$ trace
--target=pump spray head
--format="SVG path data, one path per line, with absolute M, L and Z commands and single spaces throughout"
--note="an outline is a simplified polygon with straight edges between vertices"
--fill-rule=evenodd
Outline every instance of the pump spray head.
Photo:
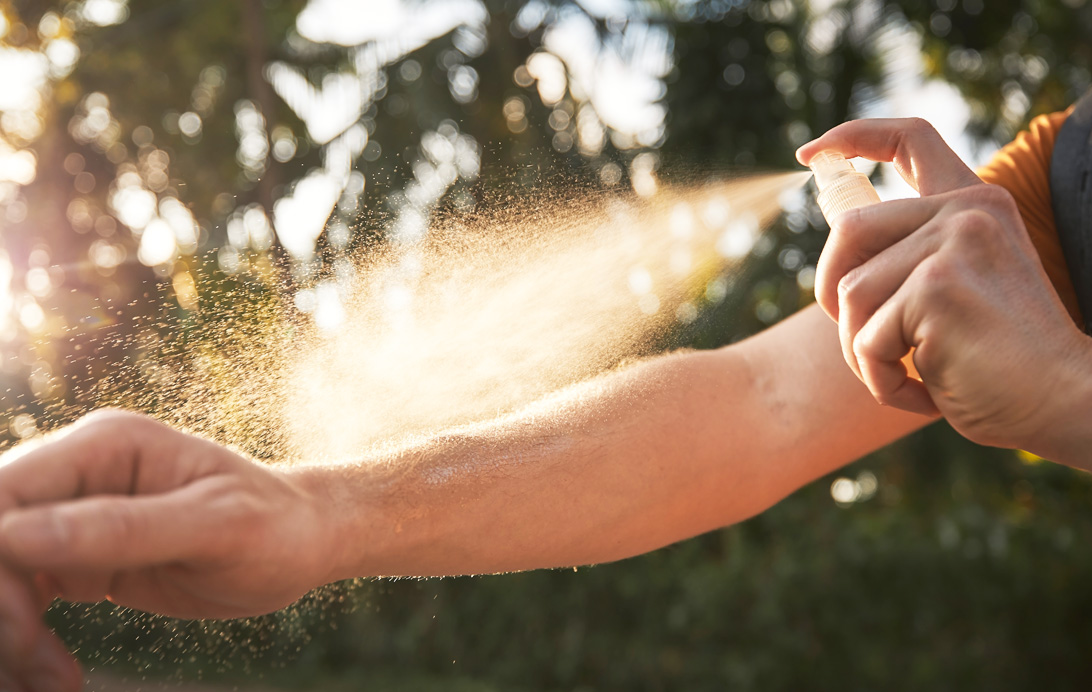
M 841 154 L 832 150 L 824 150 L 815 155 L 808 165 L 813 171 L 818 191 L 817 202 L 826 220 L 829 224 L 840 214 L 851 209 L 879 202 L 879 197 L 867 176 L 857 171 L 849 161 Z

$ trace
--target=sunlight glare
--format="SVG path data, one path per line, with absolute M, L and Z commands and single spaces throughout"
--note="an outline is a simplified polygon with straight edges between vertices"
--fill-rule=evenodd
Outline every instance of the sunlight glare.
M 78 10 L 79 16 L 86 21 L 98 26 L 109 26 L 119 24 L 125 21 L 129 17 L 128 0 L 85 0 Z
M 317 43 L 332 43 L 345 46 L 356 46 L 371 41 L 398 41 L 409 52 L 463 25 L 484 26 L 488 20 L 488 13 L 481 0 L 433 0 L 427 3 L 407 2 L 403 0 L 370 0 L 364 3 L 353 0 L 311 0 L 297 18 L 297 29 L 302 36 Z
M 314 255 L 315 243 L 323 231 L 329 216 L 336 204 L 342 188 L 326 171 L 313 170 L 296 184 L 293 190 L 275 203 L 273 210 L 273 224 L 278 238 L 287 252 L 298 261 L 309 261 Z
M 35 51 L 5 47 L 0 47 L 0 112 L 19 110 L 36 111 L 41 105 L 42 94 L 49 71 L 49 60 L 42 54 Z
M 16 150 L 0 139 L 0 181 L 7 181 L 22 185 L 30 184 L 36 178 L 37 162 L 34 153 L 28 150 Z
M 171 262 L 176 256 L 178 248 L 174 231 L 169 223 L 157 217 L 148 223 L 141 235 L 137 258 L 144 264 L 153 267 Z
M 157 198 L 154 193 L 146 189 L 140 184 L 138 176 L 131 177 L 119 176 L 118 185 L 109 198 L 110 207 L 120 221 L 136 233 L 140 233 L 155 217 L 157 204 Z

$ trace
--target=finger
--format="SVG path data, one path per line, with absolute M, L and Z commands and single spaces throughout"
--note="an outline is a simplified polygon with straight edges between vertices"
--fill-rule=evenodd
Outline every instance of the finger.
M 797 159 L 806 166 L 820 150 L 836 150 L 847 158 L 862 157 L 875 161 L 893 162 L 900 175 L 923 196 L 941 193 L 982 182 L 951 149 L 931 124 L 920 118 L 902 119 L 866 119 L 847 122 L 832 129 L 817 139 L 802 146 L 797 152 Z
M 50 502 L 97 494 L 118 494 L 151 493 L 167 491 L 194 476 L 200 475 L 200 469 L 156 463 L 177 453 L 179 438 L 184 435 L 148 417 L 121 411 L 97 412 L 62 430 L 47 435 L 37 444 L 19 447 L 0 458 L 0 513 L 9 508 Z M 191 438 L 195 443 L 212 445 L 206 441 Z
M 15 506 L 75 497 L 89 492 L 126 493 L 131 492 L 136 449 L 130 442 L 130 433 L 101 415 L 87 417 L 73 425 L 46 435 L 30 444 L 17 447 L 0 458 L 0 512 Z
M 0 566 L 0 670 L 11 672 L 20 669 L 32 652 L 34 644 L 39 638 L 44 629 L 37 606 L 36 595 L 28 580 L 6 567 Z
M 935 222 L 926 225 L 916 233 L 889 247 L 843 276 L 837 287 L 839 336 L 844 357 L 858 377 L 862 376 L 854 348 L 856 336 L 877 310 L 894 296 L 920 263 L 936 252 L 942 244 L 942 235 L 933 231 L 936 226 Z
M 921 228 L 937 215 L 949 200 L 943 196 L 933 198 L 892 200 L 850 210 L 840 215 L 832 225 L 831 232 L 817 265 L 815 291 L 817 302 L 832 319 L 839 320 L 838 286 L 844 276 L 887 248 L 898 243 Z
M 209 477 L 167 494 L 134 497 L 100 496 L 65 503 L 10 510 L 0 518 L 0 556 L 24 568 L 37 571 L 77 570 L 108 571 L 169 563 L 213 554 L 226 530 L 225 522 L 238 513 L 229 505 L 233 502 L 224 491 L 222 478 Z
M 894 296 L 880 307 L 857 334 L 853 342 L 853 350 L 861 372 L 861 378 L 878 403 L 927 416 L 938 416 L 939 412 L 924 384 L 910 377 L 902 360 L 915 345 L 913 336 L 917 327 L 917 318 L 909 314 L 908 303 L 913 291 L 913 278 L 919 270 L 915 270 L 910 279 L 896 292 Z
M 44 629 L 32 653 L 18 673 L 19 678 L 27 692 L 77 692 L 82 688 L 83 678 L 82 670 L 57 637 Z

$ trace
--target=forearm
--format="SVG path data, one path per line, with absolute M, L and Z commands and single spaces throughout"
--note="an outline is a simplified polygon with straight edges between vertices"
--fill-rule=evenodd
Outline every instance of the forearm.
M 823 315 L 798 317 L 753 340 L 719 351 L 678 354 L 651 360 L 562 393 L 505 419 L 459 429 L 349 466 L 295 470 L 324 508 L 331 531 L 331 579 L 365 575 L 430 575 L 493 572 L 610 561 L 637 554 L 752 516 L 808 481 L 922 424 L 925 420 L 877 407 L 841 361 L 831 324 Z
M 504 419 L 452 431 L 349 467 L 318 471 L 319 482 L 336 489 L 337 524 L 345 534 L 342 577 L 364 574 L 424 575 L 493 572 L 608 561 L 643 552 L 678 539 L 680 530 L 690 535 L 742 518 L 759 509 L 760 499 L 746 492 L 730 492 L 719 502 L 696 502 L 699 495 L 710 492 L 709 478 L 718 460 L 698 422 L 709 418 L 690 415 L 696 405 L 720 406 L 720 401 L 690 401 L 685 383 L 703 363 L 702 354 L 686 354 L 650 361 L 571 390 Z M 740 463 L 738 484 L 751 485 L 750 470 Z

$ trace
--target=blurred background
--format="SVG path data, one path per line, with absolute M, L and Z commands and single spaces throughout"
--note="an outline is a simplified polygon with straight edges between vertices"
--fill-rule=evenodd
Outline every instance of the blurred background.
M 300 319 L 337 327 L 346 276 L 372 242 L 418 243 L 438 215 L 468 213 L 495 200 L 519 200 L 555 185 L 592 191 L 639 191 L 650 174 L 688 177 L 795 169 L 794 148 L 850 117 L 919 115 L 931 120 L 965 159 L 979 164 L 1037 114 L 1066 108 L 1092 83 L 1092 8 L 1083 0 L 586 0 L 241 0 L 230 4 L 211 0 L 0 0 L 0 445 L 7 447 L 110 401 L 152 410 L 162 405 L 163 348 L 218 348 L 204 336 L 260 321 L 270 301 L 286 304 Z M 1092 670 L 1092 485 L 1087 476 L 1020 453 L 974 447 L 940 423 L 810 486 L 753 520 L 636 559 L 592 568 L 480 578 L 358 583 L 324 589 L 288 611 L 250 622 L 187 624 L 101 606 L 55 606 L 47 615 L 104 689 L 137 689 L 159 679 L 180 685 L 327 690 L 510 690 L 1085 689 Z M 803 195 L 754 246 L 742 269 L 710 278 L 701 303 L 679 313 L 666 347 L 714 348 L 754 333 L 812 302 L 813 271 L 827 228 Z M 908 194 L 898 177 L 881 165 L 873 175 L 884 197 Z

